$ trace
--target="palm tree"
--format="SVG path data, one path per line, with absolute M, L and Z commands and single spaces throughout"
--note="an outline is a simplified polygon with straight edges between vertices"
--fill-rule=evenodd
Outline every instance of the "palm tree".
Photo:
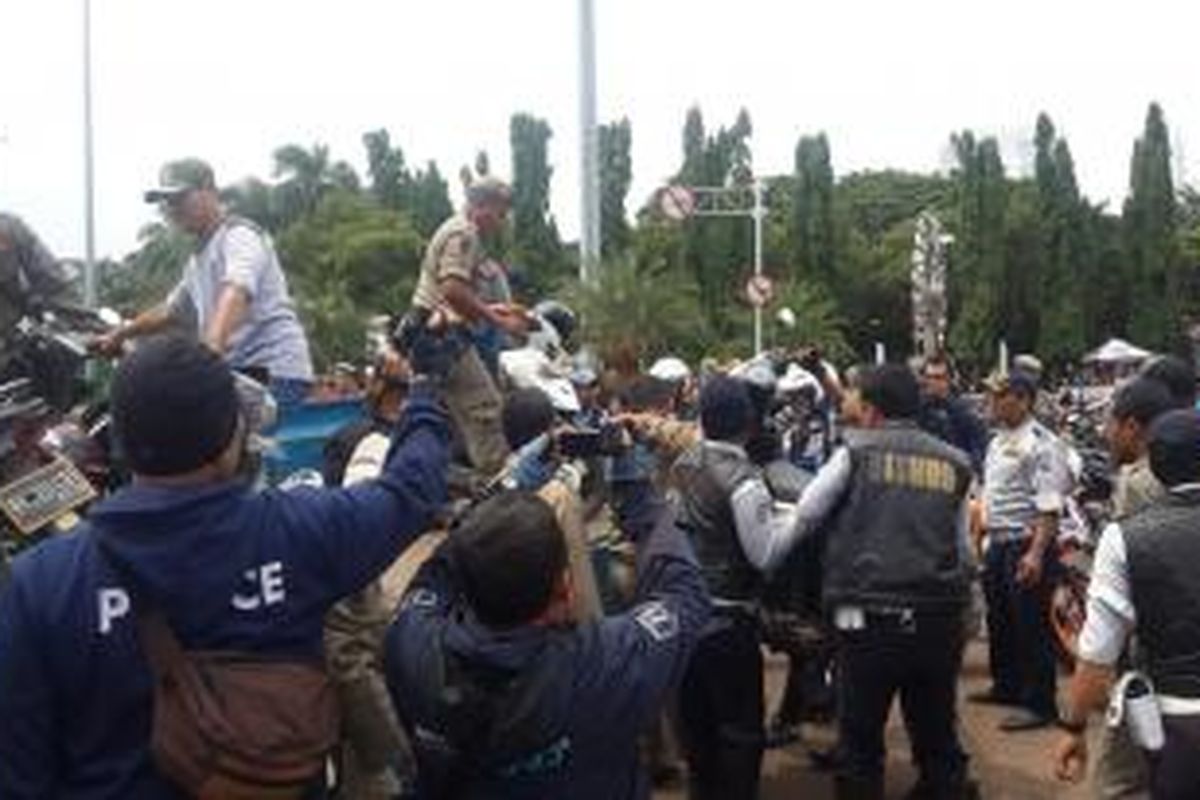
M 331 162 L 328 145 L 316 144 L 309 150 L 291 143 L 274 151 L 275 177 L 282 179 L 276 190 L 280 199 L 279 205 L 284 221 L 289 224 L 302 216 L 312 212 L 328 190 L 337 188 L 355 191 L 359 188 L 359 179 L 352 167 L 344 161 Z
M 566 297 L 580 316 L 583 340 L 596 349 L 598 355 L 607 363 L 612 364 L 631 359 L 644 363 L 655 356 L 673 353 L 695 358 L 703 354 L 707 339 L 707 331 L 694 286 L 676 276 L 667 275 L 664 270 L 640 269 L 633 259 L 622 259 L 605 264 L 595 285 L 575 284 L 567 289 Z

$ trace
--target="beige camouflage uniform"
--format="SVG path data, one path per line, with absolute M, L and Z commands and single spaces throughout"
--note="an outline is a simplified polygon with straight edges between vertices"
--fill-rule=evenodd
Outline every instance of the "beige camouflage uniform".
M 502 397 L 475 349 L 472 345 L 464 349 L 449 375 L 445 389 L 445 399 L 452 418 L 463 438 L 471 463 L 480 474 L 490 475 L 500 471 L 508 452 L 500 424 Z M 442 283 L 449 279 L 459 279 L 474 288 L 483 254 L 476 228 L 464 215 L 456 215 L 444 222 L 429 242 L 413 298 L 413 306 L 431 312 L 435 321 L 451 327 L 465 325 L 466 321 L 451 308 L 444 298 Z

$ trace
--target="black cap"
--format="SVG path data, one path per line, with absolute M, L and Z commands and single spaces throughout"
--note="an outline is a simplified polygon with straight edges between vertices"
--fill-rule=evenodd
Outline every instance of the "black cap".
M 167 476 L 187 473 L 214 461 L 228 446 L 236 431 L 239 414 L 239 406 L 232 373 L 218 354 L 198 342 L 180 337 L 166 337 L 144 342 L 134 353 L 124 359 L 117 371 L 111 395 L 115 433 L 122 453 L 135 473 L 150 476 Z
M 1161 483 L 1168 487 L 1200 482 L 1200 418 L 1194 409 L 1179 409 L 1162 414 L 1151 424 L 1148 436 L 1148 446 L 1151 470 Z

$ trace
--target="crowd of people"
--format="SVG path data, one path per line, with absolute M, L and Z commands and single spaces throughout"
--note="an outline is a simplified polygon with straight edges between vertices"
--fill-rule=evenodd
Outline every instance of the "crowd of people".
M 952 800 L 981 796 L 959 733 L 958 685 L 971 625 L 973 581 L 982 572 L 991 688 L 969 700 L 1012 707 L 1000 728 L 1012 734 L 1059 724 L 1064 730 L 1052 764 L 1063 780 L 1079 781 L 1093 759 L 1096 791 L 1105 797 L 1193 798 L 1200 789 L 1200 592 L 1192 568 L 1200 502 L 1200 436 L 1193 372 L 1179 359 L 1162 358 L 1114 392 L 1104 433 L 1117 470 L 1113 519 L 1100 536 L 1078 664 L 1060 708 L 1057 657 L 1047 607 L 1057 565 L 1057 540 L 1080 472 L 1067 441 L 1039 418 L 1044 379 L 1035 358 L 1017 359 L 987 381 L 988 415 L 958 394 L 949 357 L 838 370 L 811 347 L 770 353 L 731 366 L 666 358 L 635 374 L 572 356 L 573 315 L 559 304 L 522 309 L 482 244 L 505 224 L 511 194 L 492 177 L 468 186 L 466 206 L 431 237 L 411 306 L 380 353 L 367 390 L 368 414 L 327 443 L 322 487 L 262 488 L 246 472 L 248 426 L 235 385 L 235 370 L 260 374 L 281 409 L 301 401 L 314 381 L 308 347 L 269 236 L 252 222 L 224 213 L 209 166 L 192 159 L 168 165 L 148 197 L 197 242 L 178 286 L 162 304 L 94 341 L 95 353 L 121 357 L 110 393 L 117 442 L 134 480 L 95 504 L 71 535 L 53 537 L 18 557 L 0 596 L 0 798 L 646 798 L 681 756 L 688 795 L 696 800 L 757 798 L 765 749 L 794 740 L 802 720 L 837 720 L 837 747 L 820 755 L 842 799 L 884 797 L 885 722 L 898 697 L 919 778 L 907 797 Z M 763 648 L 786 653 L 790 671 L 780 707 L 767 714 Z M 35 280 L 0 225 L 0 279 L 22 289 Z M 502 342 L 539 342 L 532 372 L 507 371 Z M 1119 712 L 1089 760 L 1088 715 L 1111 700 Z M 1157 696 L 1158 740 L 1148 739 L 1136 699 Z

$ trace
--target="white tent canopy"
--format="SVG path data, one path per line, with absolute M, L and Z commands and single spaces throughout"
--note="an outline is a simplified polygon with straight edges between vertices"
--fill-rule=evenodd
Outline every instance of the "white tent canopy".
M 1147 360 L 1152 357 L 1153 353 L 1136 346 L 1122 339 L 1114 338 L 1086 356 L 1084 362 L 1090 364 L 1131 364 Z

